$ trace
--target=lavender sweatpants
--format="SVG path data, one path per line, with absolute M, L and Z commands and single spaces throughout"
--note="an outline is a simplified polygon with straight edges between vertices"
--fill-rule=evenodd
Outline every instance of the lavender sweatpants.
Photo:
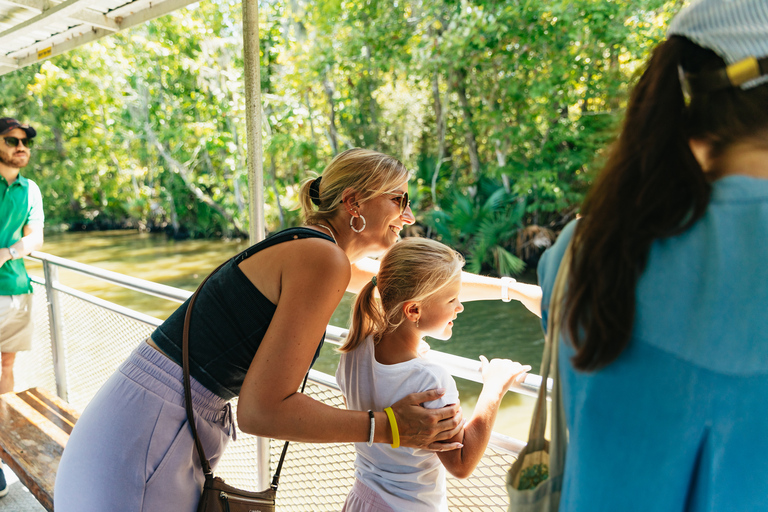
M 57 473 L 54 494 L 55 512 L 158 512 L 162 511 L 195 512 L 204 479 L 185 411 L 181 367 L 156 350 L 143 342 L 107 381 L 86 408 L 76 424 L 65 449 Z M 192 378 L 191 384 L 197 430 L 206 455 L 215 468 L 234 429 L 230 406 Z
M 379 494 L 359 480 L 355 479 L 353 486 L 345 501 L 344 505 L 341 512 L 395 512 Z

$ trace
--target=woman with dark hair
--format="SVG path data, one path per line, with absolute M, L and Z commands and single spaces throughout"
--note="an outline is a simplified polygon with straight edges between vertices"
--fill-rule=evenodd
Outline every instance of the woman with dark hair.
M 539 268 L 545 326 L 554 280 L 567 245 L 573 244 L 573 257 L 564 305 L 564 336 L 559 363 L 569 438 L 560 510 L 641 511 L 765 510 L 768 493 L 768 369 L 768 148 L 768 2 L 764 0 L 701 0 L 682 10 L 671 24 L 667 40 L 657 48 L 631 96 L 621 134 L 584 205 L 581 218 L 566 227 L 556 244 L 543 255 Z

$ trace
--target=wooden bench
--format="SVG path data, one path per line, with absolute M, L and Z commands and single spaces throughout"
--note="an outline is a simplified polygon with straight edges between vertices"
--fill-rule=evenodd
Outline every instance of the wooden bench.
M 40 388 L 32 388 L 25 391 L 0 395 L 0 456 L 48 512 L 53 510 L 53 493 L 56 473 L 62 453 L 78 415 L 66 402 Z

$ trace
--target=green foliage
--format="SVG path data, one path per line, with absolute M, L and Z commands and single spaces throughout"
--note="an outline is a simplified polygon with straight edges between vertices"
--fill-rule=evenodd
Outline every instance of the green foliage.
M 321 170 L 334 154 L 349 147 L 363 146 L 396 155 L 415 171 L 412 188 L 417 219 L 425 231 L 464 251 L 469 270 L 510 274 L 522 269 L 513 244 L 519 228 L 532 224 L 556 228 L 574 215 L 610 143 L 625 106 L 628 91 L 651 48 L 663 38 L 666 23 L 680 3 L 673 0 L 396 0 L 272 0 L 260 3 L 261 71 L 264 148 L 263 166 L 267 225 L 272 230 L 299 223 L 296 195 L 300 181 Z M 68 53 L 0 77 L 5 94 L 0 100 L 1 114 L 19 117 L 39 127 L 40 141 L 27 174 L 41 184 L 48 223 L 98 227 L 135 226 L 197 236 L 237 236 L 246 232 L 248 197 L 240 3 L 233 0 L 210 0 L 92 43 Z
M 471 187 L 468 193 L 455 192 L 447 198 L 442 207 L 431 210 L 425 215 L 428 225 L 433 226 L 438 239 L 462 252 L 466 257 L 466 270 L 475 273 L 492 270 L 504 275 L 516 274 L 524 269 L 524 263 L 511 252 L 517 231 L 521 226 L 525 205 L 523 201 L 508 193 L 504 188 L 482 179 L 479 187 Z
M 518 490 L 524 490 L 533 489 L 542 482 L 548 479 L 549 475 L 549 469 L 547 464 L 535 464 L 521 471 L 518 488 Z

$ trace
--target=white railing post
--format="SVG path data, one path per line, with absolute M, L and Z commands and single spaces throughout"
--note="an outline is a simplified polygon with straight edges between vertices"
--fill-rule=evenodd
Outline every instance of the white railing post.
M 242 0 L 244 59 L 244 81 L 247 154 L 246 163 L 249 181 L 249 219 L 250 223 L 249 228 L 250 242 L 254 244 L 263 239 L 265 235 L 263 172 L 262 119 L 260 64 L 259 17 L 258 0 Z
M 246 105 L 247 163 L 250 194 L 250 217 L 249 232 L 251 245 L 264 239 L 265 229 L 263 202 L 262 129 L 261 124 L 262 108 L 260 90 L 260 53 L 258 0 L 242 0 L 244 52 L 244 82 Z M 269 466 L 270 458 L 269 439 L 257 438 L 257 462 L 259 490 L 268 489 L 270 483 L 270 471 Z
M 65 401 L 68 400 L 67 374 L 66 365 L 65 348 L 63 330 L 61 319 L 61 309 L 59 303 L 58 296 L 54 288 L 58 281 L 58 276 L 57 267 L 48 261 L 43 260 L 43 267 L 45 280 L 46 296 L 48 308 L 52 353 L 54 372 L 57 390 L 57 395 Z

